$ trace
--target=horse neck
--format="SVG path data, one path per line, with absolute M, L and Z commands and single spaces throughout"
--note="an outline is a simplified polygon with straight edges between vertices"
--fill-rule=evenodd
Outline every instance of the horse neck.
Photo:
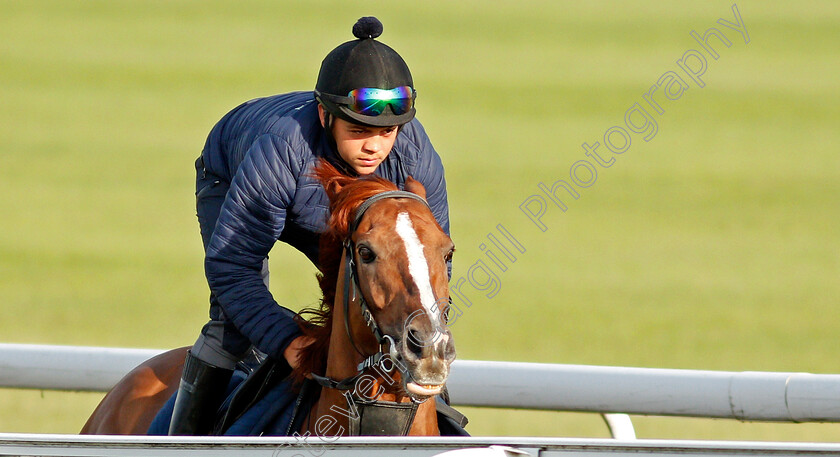
M 326 376 L 335 379 L 343 379 L 357 374 L 357 366 L 364 359 L 355 349 L 347 333 L 345 325 L 344 293 L 343 287 L 339 286 L 336 291 L 333 307 L 330 338 L 327 354 Z M 344 266 L 338 276 L 338 283 L 343 285 L 344 277 Z M 351 302 L 348 306 L 359 306 L 355 302 Z

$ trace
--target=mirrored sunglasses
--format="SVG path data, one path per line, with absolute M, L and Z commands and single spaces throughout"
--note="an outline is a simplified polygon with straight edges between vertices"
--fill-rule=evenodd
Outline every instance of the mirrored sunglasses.
M 355 89 L 349 92 L 348 96 L 344 97 L 330 94 L 318 93 L 319 96 L 334 102 L 343 104 L 356 113 L 371 116 L 377 116 L 382 114 L 386 106 L 390 106 L 394 114 L 399 115 L 405 114 L 413 108 L 416 95 L 416 91 L 409 86 L 401 86 L 391 89 L 365 88 Z

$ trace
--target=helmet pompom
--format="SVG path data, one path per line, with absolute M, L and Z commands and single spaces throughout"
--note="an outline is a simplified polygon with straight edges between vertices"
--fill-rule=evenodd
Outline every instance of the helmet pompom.
M 352 31 L 354 36 L 359 39 L 376 38 L 382 34 L 383 30 L 383 24 L 375 17 L 369 16 L 371 17 L 361 17 L 354 25 Z

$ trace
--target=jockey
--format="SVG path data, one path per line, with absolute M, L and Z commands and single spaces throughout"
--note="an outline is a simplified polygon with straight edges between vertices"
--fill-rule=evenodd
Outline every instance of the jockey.
M 277 304 L 268 289 L 267 255 L 277 240 L 282 241 L 303 252 L 317 267 L 319 234 L 325 227 L 328 214 L 328 199 L 320 184 L 310 174 L 318 159 L 325 159 L 349 176 L 375 174 L 403 187 L 408 175 L 421 182 L 427 190 L 427 200 L 440 226 L 449 234 L 447 193 L 442 163 L 420 123 L 414 118 L 416 93 L 408 66 L 396 51 L 375 39 L 382 33 L 382 25 L 375 17 L 361 18 L 352 28 L 356 39 L 337 46 L 322 62 L 314 92 L 296 92 L 257 99 L 244 103 L 227 114 L 214 126 L 196 163 L 197 214 L 205 252 L 205 270 L 210 289 L 210 319 L 187 355 L 169 430 L 170 435 L 207 435 L 236 363 L 243 358 L 251 346 L 273 358 L 296 366 L 298 351 L 308 343 L 300 333 L 292 311 Z

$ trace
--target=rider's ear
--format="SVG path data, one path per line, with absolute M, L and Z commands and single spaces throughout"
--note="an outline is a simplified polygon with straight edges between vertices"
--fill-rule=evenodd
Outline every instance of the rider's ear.
M 405 186 L 405 190 L 418 195 L 426 200 L 426 191 L 423 185 L 418 181 L 409 176 L 406 181 Z
M 325 119 L 326 112 L 323 106 L 319 103 L 317 109 L 318 107 L 318 111 L 320 122 L 322 126 L 322 127 L 326 128 L 326 117 Z

